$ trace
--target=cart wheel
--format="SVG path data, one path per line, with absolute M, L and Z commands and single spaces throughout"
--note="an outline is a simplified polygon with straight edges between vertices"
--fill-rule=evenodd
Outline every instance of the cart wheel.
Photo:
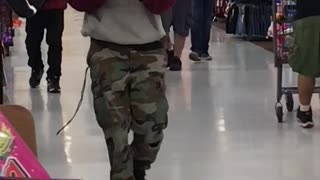
M 294 103 L 293 96 L 291 92 L 287 92 L 285 96 L 286 98 L 286 106 L 288 111 L 291 112 L 292 112 L 294 107 Z
M 276 115 L 278 119 L 278 123 L 283 123 L 283 108 L 281 104 L 278 104 L 276 107 Z

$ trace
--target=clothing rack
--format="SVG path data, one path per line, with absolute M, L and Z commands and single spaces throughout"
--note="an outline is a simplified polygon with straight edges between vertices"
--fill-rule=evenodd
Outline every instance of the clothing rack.
M 272 0 L 230 0 L 228 6 L 226 25 L 226 33 L 230 34 L 234 34 L 245 39 L 250 41 L 261 40 L 266 40 L 268 32 L 268 28 L 270 27 L 272 14 Z
M 229 0 L 215 0 L 214 14 L 215 18 L 225 18 L 225 11 L 227 7 L 228 1 Z

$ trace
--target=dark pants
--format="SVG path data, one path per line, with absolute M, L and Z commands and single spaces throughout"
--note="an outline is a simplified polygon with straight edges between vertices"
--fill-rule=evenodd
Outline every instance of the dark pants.
M 191 33 L 191 38 L 192 46 L 191 50 L 194 52 L 207 55 L 208 54 L 209 44 L 211 29 L 211 24 L 213 17 L 214 6 L 215 0 L 193 0 L 192 7 L 193 21 Z
M 31 18 L 27 19 L 26 30 L 27 34 L 26 41 L 27 52 L 29 57 L 28 65 L 32 68 L 33 71 L 39 71 L 43 70 L 44 66 L 42 59 L 41 48 L 41 44 L 44 36 L 44 32 L 46 29 L 46 41 L 49 47 L 48 54 L 48 60 L 49 68 L 47 72 L 47 79 L 59 79 L 61 75 L 62 50 L 62 38 L 64 27 L 64 10 L 53 10 L 51 11 L 43 11 L 38 13 Z

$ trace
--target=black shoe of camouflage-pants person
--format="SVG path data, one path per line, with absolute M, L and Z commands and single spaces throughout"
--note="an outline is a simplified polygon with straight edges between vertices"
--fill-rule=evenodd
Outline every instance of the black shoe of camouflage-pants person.
M 163 138 L 163 131 L 167 125 L 167 121 L 168 103 L 165 94 L 165 87 L 164 72 L 166 71 L 165 52 L 161 41 L 144 45 L 130 46 L 123 46 L 99 41 L 95 40 L 91 40 L 91 46 L 88 55 L 88 63 L 91 72 L 92 88 L 94 99 L 94 107 L 97 120 L 104 133 L 109 153 L 109 157 L 111 166 L 111 180 L 135 180 L 133 173 L 136 168 L 140 169 L 147 170 L 155 160 L 160 148 Z M 130 129 L 134 134 L 134 141 L 129 145 L 128 136 Z

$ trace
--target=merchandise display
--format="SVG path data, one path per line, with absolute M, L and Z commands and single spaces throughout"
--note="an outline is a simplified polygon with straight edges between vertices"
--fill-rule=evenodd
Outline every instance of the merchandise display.
M 0 172 L 0 176 L 4 177 L 27 178 L 34 178 L 49 179 L 49 175 L 47 173 L 37 160 L 33 153 L 27 146 L 19 135 L 16 131 L 11 125 L 5 116 L 1 112 L 0 115 Z
M 9 48 L 14 45 L 13 44 L 14 29 L 13 26 L 13 15 L 11 9 L 7 6 L 6 1 L 2 0 L 0 0 L 0 35 L 1 33 L 0 42 L 0 68 L 2 76 L 1 78 L 0 76 L 0 83 L 2 87 L 0 89 L 0 104 L 3 104 L 4 100 L 4 91 L 3 86 L 5 86 L 5 74 L 3 68 L 4 55 L 9 55 Z
M 289 35 L 291 35 L 293 31 L 293 23 L 296 12 L 295 6 L 295 2 L 292 0 L 280 1 L 282 0 L 276 0 L 275 3 L 275 22 L 277 23 L 272 25 L 276 26 L 276 36 L 277 34 L 276 41 L 276 64 L 281 63 L 285 63 L 288 57 L 288 52 L 290 45 L 291 39 L 293 38 Z
M 224 18 L 225 16 L 226 11 L 228 3 L 228 0 L 216 0 L 216 3 L 214 9 L 215 14 L 214 12 L 216 18 Z
M 11 9 L 8 7 L 5 1 L 1 0 L 0 3 L 0 28 L 2 44 L 4 45 L 7 55 L 10 55 L 8 54 L 9 50 L 10 49 L 8 48 L 13 46 L 13 38 L 14 34 L 13 23 L 13 18 Z
M 35 137 L 34 126 L 32 116 L 30 112 L 25 109 L 21 107 L 12 105 L 2 106 L 0 114 L 0 174 L 0 180 L 52 180 L 46 171 L 39 162 L 36 157 L 35 141 Z M 19 115 L 13 115 L 13 113 L 19 113 Z M 25 128 L 28 130 L 21 130 Z M 68 180 L 66 179 L 59 179 L 62 180 Z M 59 180 L 58 178 L 53 180 Z M 18 133 L 22 133 L 21 135 Z
M 21 22 L 18 17 L 16 17 L 14 13 L 12 11 L 8 6 L 6 1 L 2 0 L 0 0 L 0 35 L 1 33 L 0 46 L 0 67 L 2 75 L 2 78 L 0 78 L 0 84 L 2 84 L 2 86 L 6 86 L 6 80 L 5 82 L 6 77 L 3 68 L 3 62 L 5 58 L 3 57 L 11 55 L 10 54 L 10 47 L 14 46 L 13 39 L 13 38 L 15 34 L 15 28 L 19 28 L 21 26 Z M 0 87 L 0 104 L 2 104 L 5 102 L 3 101 L 8 102 L 8 98 L 4 95 L 4 89 Z
M 228 5 L 227 17 L 226 26 L 226 32 L 229 34 L 235 34 L 247 40 L 265 40 L 267 36 L 269 27 L 271 22 L 272 12 L 272 0 L 231 0 Z
M 226 12 L 226 33 L 229 34 L 234 34 L 236 33 L 238 17 L 239 13 L 239 9 L 236 3 L 229 3 Z

